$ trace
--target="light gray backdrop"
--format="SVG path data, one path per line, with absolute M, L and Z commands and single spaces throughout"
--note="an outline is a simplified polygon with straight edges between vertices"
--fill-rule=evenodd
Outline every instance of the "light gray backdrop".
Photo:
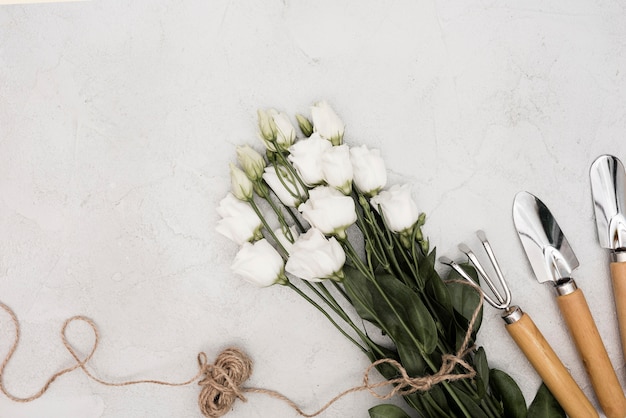
M 80 313 L 97 321 L 103 342 L 91 366 L 97 375 L 113 381 L 141 378 L 185 380 L 196 372 L 195 354 L 203 349 L 211 358 L 231 343 L 243 347 L 256 361 L 250 384 L 281 390 L 311 412 L 342 390 L 358 383 L 368 362 L 312 308 L 283 287 L 259 290 L 233 276 L 228 269 L 237 248 L 214 231 L 217 204 L 229 188 L 228 167 L 238 144 L 256 143 L 256 108 L 267 107 L 306 114 L 311 102 L 326 98 L 346 123 L 346 142 L 380 148 L 390 170 L 392 182 L 411 182 L 419 207 L 429 215 L 426 230 L 439 253 L 458 258 L 457 242 L 475 243 L 472 231 L 483 227 L 489 234 L 517 302 L 535 318 L 582 387 L 592 397 L 590 386 L 555 306 L 551 290 L 535 283 L 512 225 L 511 206 L 515 192 L 526 189 L 540 196 L 558 218 L 580 260 L 578 283 L 584 289 L 621 380 L 624 375 L 605 254 L 597 245 L 588 180 L 589 165 L 601 153 L 613 153 L 626 160 L 626 11 L 621 1 L 514 2 L 495 0 L 445 1 L 131 1 L 96 0 L 77 3 L 0 6 L 0 300 L 14 308 L 22 323 L 23 341 L 3 380 L 16 396 L 36 392 L 49 374 L 72 363 L 57 335 L 64 318 Z M 24 406 L 0 397 L 0 415 L 10 417 L 199 417 L 196 386 L 175 389 L 150 386 L 107 388 L 92 382 L 78 371 L 60 379 L 42 399 Z M 498 312 L 487 307 L 479 342 L 485 346 L 492 365 L 510 372 L 530 401 L 540 381 L 504 331 Z M 238 403 L 229 417 L 296 417 L 280 402 L 251 394 L 248 403 Z M 326 413 L 326 417 L 363 417 L 376 400 L 364 393 L 348 397 Z M 0 315 L 0 353 L 7 352 L 13 331 L 6 314 Z M 86 350 L 91 339 L 83 327 L 75 327 L 74 338 Z

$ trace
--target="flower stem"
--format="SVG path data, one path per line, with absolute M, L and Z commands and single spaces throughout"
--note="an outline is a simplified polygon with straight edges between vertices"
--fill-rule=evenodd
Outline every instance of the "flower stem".
M 302 233 L 306 231 L 306 229 L 302 224 L 299 218 L 293 213 L 293 209 L 287 206 L 286 210 L 296 225 L 300 233 Z
M 322 295 L 317 292 L 319 297 L 327 303 L 335 312 L 338 315 L 354 330 L 365 344 L 372 349 L 377 351 L 380 356 L 384 356 L 384 354 L 362 329 L 358 327 L 341 307 L 330 292 L 324 285 L 323 283 L 318 283 L 318 287 L 324 295 Z M 333 283 L 338 290 L 340 288 L 337 283 L 333 281 Z M 343 290 L 341 290 L 342 294 Z
M 285 157 L 282 152 L 278 152 L 277 154 L 278 158 L 291 174 L 298 182 L 302 187 L 305 193 L 307 198 L 308 198 L 308 187 L 300 177 L 294 168 L 291 164 Z
M 270 192 L 269 192 L 263 188 L 258 188 L 263 191 L 260 196 L 269 203 L 279 219 L 281 223 L 285 220 L 284 215 L 281 209 L 279 208 L 271 197 Z M 300 220 L 293 212 L 292 208 L 287 206 L 283 204 L 284 209 L 285 209 L 297 227 L 300 233 L 304 232 L 305 229 Z M 264 183 L 274 196 L 280 201 L 280 200 L 276 194 L 269 186 L 266 181 Z M 286 226 L 286 220 L 284 224 Z
M 406 333 L 408 337 L 412 340 L 418 350 L 422 351 L 419 341 L 399 314 L 397 310 L 377 281 L 373 273 L 366 270 L 361 272 L 372 282 L 387 305 L 399 321 L 399 323 Z M 442 384 L 451 397 L 454 399 L 458 406 L 467 418 L 472 418 L 469 412 L 464 406 L 462 402 L 450 386 L 449 382 L 444 381 Z M 360 271 L 363 267 L 363 264 L 349 241 L 345 241 L 344 244 L 351 256 L 351 259 L 357 260 L 357 267 Z M 426 355 L 422 355 L 422 357 L 430 368 L 432 372 L 438 372 L 437 368 L 430 358 Z
M 282 250 L 283 254 L 283 258 L 288 258 L 288 253 L 287 251 L 278 239 L 274 232 L 269 225 L 255 202 L 251 199 L 249 202 L 251 206 L 257 215 L 260 219 L 265 228 L 269 234 L 273 239 L 278 247 Z
M 355 268 L 356 268 L 366 277 L 371 280 L 375 280 L 374 274 L 365 264 L 360 258 L 349 240 L 345 239 L 340 241 L 346 251 L 347 256 L 349 257 Z
M 447 411 L 443 411 L 440 406 L 436 403 L 432 397 L 433 396 L 425 396 L 424 398 L 426 402 L 428 402 L 432 408 L 433 408 L 436 410 L 441 414 L 445 415 Z
M 414 278 L 415 282 L 419 289 L 423 288 L 424 284 L 419 275 L 418 270 L 416 267 L 417 263 L 417 259 L 414 259 L 414 263 L 411 263 L 407 255 L 405 250 L 403 249 L 400 241 L 396 235 L 392 235 L 392 238 L 396 247 L 401 248 L 400 253 L 404 261 L 411 271 Z
M 371 262 L 371 255 L 373 254 L 376 259 L 381 266 L 388 272 L 390 266 L 383 248 L 377 238 L 372 239 L 369 228 L 368 229 L 367 224 L 364 220 L 363 215 L 357 212 L 357 225 L 363 234 L 366 250 L 367 255 L 368 253 L 368 264 L 371 270 L 374 267 Z M 379 246 L 379 248 L 375 248 L 375 244 Z
M 332 283 L 338 292 L 343 296 L 346 301 L 352 305 L 352 302 L 349 297 L 345 291 L 336 281 L 332 281 Z
M 277 216 L 278 219 L 281 224 L 282 225 L 286 225 L 286 223 L 283 212 L 278 208 L 276 204 L 271 197 L 269 193 L 266 189 L 263 189 L 263 193 L 261 197 L 268 202 Z
M 366 243 L 373 242 L 379 248 L 374 248 L 374 245 L 370 245 L 371 250 L 382 265 L 387 271 L 389 268 L 389 262 L 387 259 L 385 251 L 379 235 L 375 232 L 371 234 L 368 224 L 374 229 L 375 220 L 372 216 L 368 201 L 363 194 L 355 192 L 353 195 L 353 199 L 357 200 L 362 211 L 357 211 L 358 226 L 364 235 Z
M 486 400 L 488 400 L 491 398 L 487 396 L 485 400 L 484 398 L 481 402 L 482 407 L 483 411 L 487 414 L 489 418 L 498 418 L 498 417 L 494 412 L 491 407 Z
M 272 163 L 276 171 L 277 177 L 283 187 L 292 197 L 298 201 L 302 200 L 302 195 L 300 195 L 300 187 L 296 183 L 297 179 L 294 179 L 293 172 L 288 169 L 287 168 L 287 172 L 281 171 L 280 168 L 285 166 L 279 164 L 274 160 Z M 306 198 L 308 199 L 308 193 L 307 189 L 304 189 L 304 193 Z M 289 185 L 287 184 L 287 180 L 291 184 Z M 294 192 L 291 187 L 295 188 Z
M 403 249 L 402 250 L 402 246 L 394 232 L 393 232 L 385 226 L 384 232 L 377 224 L 377 227 L 382 237 L 383 233 L 387 238 L 386 243 L 386 247 L 392 263 L 398 274 L 406 285 L 410 286 L 410 282 L 409 278 L 406 273 L 401 267 L 395 252 L 394 249 L 399 248 L 398 252 L 405 256 Z M 405 257 L 405 262 L 411 270 L 412 267 L 407 261 Z M 416 274 L 412 270 L 411 273 Z
M 323 314 L 343 335 L 350 341 L 356 345 L 359 349 L 365 353 L 369 351 L 362 346 L 353 338 L 332 318 L 328 312 L 323 309 L 320 305 L 313 300 L 300 289 L 294 285 L 290 282 L 288 282 L 287 285 L 289 287 L 306 300 Z
M 414 236 L 411 241 L 411 257 L 414 264 L 414 270 L 419 272 L 419 268 L 418 259 L 416 248 L 416 241 Z
M 400 277 L 405 284 L 409 285 L 410 281 L 403 269 L 401 267 L 397 259 L 394 249 L 395 247 L 402 248 L 396 241 L 394 246 L 394 235 L 386 226 L 384 231 L 380 226 L 372 211 L 363 204 L 361 204 L 368 223 L 373 229 L 372 234 L 376 239 L 377 244 L 382 254 L 386 254 L 385 259 L 390 261 L 391 265 L 396 275 Z M 360 194 L 359 199 L 360 202 L 366 199 Z M 408 262 L 410 267 L 412 267 Z

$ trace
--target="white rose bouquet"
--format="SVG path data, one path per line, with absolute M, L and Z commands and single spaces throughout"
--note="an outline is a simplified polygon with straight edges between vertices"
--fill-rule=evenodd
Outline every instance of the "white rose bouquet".
M 400 390 L 407 404 L 423 417 L 456 417 L 479 418 L 512 417 L 565 417 L 562 411 L 543 385 L 529 410 L 517 385 L 505 372 L 489 368 L 484 349 L 473 346 L 473 339 L 480 326 L 480 315 L 470 331 L 471 338 L 467 350 L 463 348 L 471 319 L 481 302 L 476 290 L 455 280 L 443 281 L 434 268 L 435 256 L 422 232 L 425 218 L 413 200 L 409 184 L 387 187 L 387 170 L 378 150 L 369 149 L 364 145 L 351 147 L 344 143 L 345 125 L 325 101 L 311 107 L 312 121 L 302 115 L 295 116 L 304 138 L 297 138 L 296 129 L 286 114 L 272 110 L 259 110 L 259 132 L 265 148 L 265 156 L 246 145 L 237 148 L 238 167 L 231 164 L 232 191 L 220 202 L 218 231 L 241 246 L 231 269 L 246 280 L 263 287 L 279 284 L 289 287 L 323 313 L 333 325 L 373 362 L 383 359 L 396 360 L 408 375 L 416 377 L 436 375 L 451 355 L 458 356 L 449 373 L 463 376 L 439 380 L 423 390 Z M 369 410 L 371 417 L 386 418 L 408 417 L 403 410 L 391 405 L 380 405 Z M 376 367 L 387 380 L 396 379 L 401 372 L 388 362 Z M 363 322 L 353 320 L 354 312 L 381 331 L 378 337 L 363 328 Z

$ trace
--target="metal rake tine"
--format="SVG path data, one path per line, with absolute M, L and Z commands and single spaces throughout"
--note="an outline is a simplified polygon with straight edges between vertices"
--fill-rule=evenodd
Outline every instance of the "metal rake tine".
M 488 295 L 484 291 L 480 286 L 463 268 L 450 258 L 444 256 L 439 258 L 440 262 L 449 266 L 454 270 L 462 277 L 466 280 L 474 285 L 482 294 L 484 298 L 488 303 L 497 308 L 503 309 L 501 303 L 496 302 Z
M 506 306 L 510 305 L 512 297 L 510 290 L 491 246 L 488 240 L 484 231 L 478 230 L 476 233 L 481 242 L 496 273 L 499 282 L 501 286 L 505 293 L 504 298 L 502 296 L 498 291 L 499 296 L 499 300 Z
M 491 303 L 494 307 L 502 309 L 506 308 L 505 300 L 502 296 L 497 288 L 486 272 L 482 265 L 473 252 L 468 246 L 462 243 L 458 246 L 461 251 L 467 256 L 486 283 L 498 302 Z M 486 300 L 488 297 L 485 293 Z
M 479 287 L 479 286 L 464 269 L 453 260 L 447 257 L 443 256 L 439 258 L 440 262 L 449 266 L 454 270 L 461 276 L 466 280 L 470 282 L 476 286 Z

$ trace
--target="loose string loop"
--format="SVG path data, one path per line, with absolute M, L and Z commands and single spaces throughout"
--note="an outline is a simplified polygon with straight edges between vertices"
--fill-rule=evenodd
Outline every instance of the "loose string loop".
M 473 328 L 483 304 L 483 293 L 478 287 L 468 282 L 452 280 L 446 283 L 455 282 L 471 286 L 478 292 L 480 300 L 468 324 L 468 328 L 460 348 L 455 354 L 443 354 L 441 366 L 438 371 L 431 375 L 416 377 L 409 376 L 406 370 L 398 361 L 388 358 L 378 360 L 370 364 L 364 372 L 362 385 L 353 387 L 337 395 L 314 413 L 307 414 L 293 401 L 277 391 L 243 386 L 252 373 L 252 361 L 242 350 L 235 348 L 227 348 L 218 355 L 214 363 L 209 363 L 205 352 L 200 352 L 197 357 L 199 370 L 192 378 L 180 383 L 149 379 L 118 382 L 109 382 L 96 377 L 86 366 L 96 352 L 100 339 L 100 335 L 94 321 L 83 316 L 75 316 L 66 320 L 61 329 L 61 337 L 63 344 L 74 360 L 75 364 L 56 372 L 47 380 L 39 391 L 28 397 L 15 396 L 6 389 L 4 381 L 4 372 L 6 367 L 16 350 L 20 339 L 20 326 L 15 313 L 5 304 L 0 301 L 0 308 L 10 316 L 15 330 L 15 338 L 0 366 L 0 391 L 9 399 L 16 402 L 27 403 L 39 398 L 45 394 L 51 384 L 59 377 L 79 368 L 91 379 L 103 385 L 117 387 L 146 383 L 167 386 L 186 386 L 196 381 L 201 388 L 198 403 L 201 413 L 208 418 L 218 418 L 229 412 L 237 398 L 246 403 L 245 393 L 260 393 L 285 402 L 301 416 L 308 418 L 318 416 L 336 402 L 348 394 L 367 390 L 376 398 L 386 400 L 396 395 L 404 396 L 420 391 L 427 391 L 435 385 L 444 381 L 453 381 L 474 377 L 477 373 L 464 358 L 473 351 L 474 345 L 470 346 Z M 86 323 L 94 334 L 94 343 L 88 354 L 82 360 L 68 339 L 66 330 L 70 324 L 77 321 Z M 382 364 L 388 364 L 397 369 L 399 377 L 374 383 L 370 382 L 371 371 Z M 391 391 L 381 395 L 375 390 L 392 385 Z M 453 373 L 457 365 L 466 371 L 463 373 Z

